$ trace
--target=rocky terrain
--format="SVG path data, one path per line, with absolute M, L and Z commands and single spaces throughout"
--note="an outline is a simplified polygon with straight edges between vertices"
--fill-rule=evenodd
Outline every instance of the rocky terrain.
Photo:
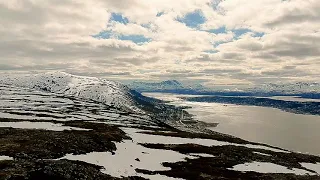
M 140 94 L 112 81 L 56 73 L 13 77 L 7 76 L 1 78 L 0 93 L 0 179 L 89 179 L 215 179 L 320 179 L 320 158 L 316 156 L 301 154 L 263 144 L 248 141 L 235 137 L 215 132 L 205 129 L 207 125 L 193 120 L 191 116 L 182 109 L 174 107 L 152 98 L 145 97 Z

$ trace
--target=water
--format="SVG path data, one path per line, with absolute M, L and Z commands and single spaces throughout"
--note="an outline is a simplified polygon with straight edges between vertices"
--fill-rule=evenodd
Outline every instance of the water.
M 216 127 L 210 128 L 212 130 L 232 135 L 251 141 L 264 143 L 290 150 L 298 152 L 320 155 L 320 145 L 318 142 L 320 138 L 320 116 L 296 114 L 282 111 L 278 109 L 265 107 L 247 106 L 215 103 L 193 102 L 184 101 L 178 97 L 188 96 L 190 95 L 182 95 L 162 93 L 145 93 L 144 95 L 170 101 L 170 104 L 181 106 L 189 106 L 192 108 L 186 110 L 195 116 L 194 118 L 201 121 L 213 123 L 216 122 L 220 124 Z

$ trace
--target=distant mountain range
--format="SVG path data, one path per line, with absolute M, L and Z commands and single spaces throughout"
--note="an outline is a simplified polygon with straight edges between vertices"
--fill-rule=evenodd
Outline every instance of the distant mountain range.
M 169 80 L 165 81 L 159 82 L 152 83 L 154 82 L 142 82 L 136 81 L 129 84 L 128 85 L 130 88 L 135 90 L 139 92 L 158 92 L 177 93 L 186 93 L 186 94 L 198 92 L 203 92 L 205 89 L 206 88 L 199 84 L 194 84 L 190 85 L 184 84 L 176 80 Z
M 286 93 L 290 94 L 305 93 L 320 93 L 320 83 L 311 83 L 301 82 L 297 82 L 295 83 L 277 84 L 269 83 L 271 84 L 264 84 L 260 86 L 249 89 L 247 90 L 254 92 L 263 92 Z
M 153 82 L 142 82 L 136 81 L 127 85 L 131 88 L 139 92 L 159 92 L 168 93 L 187 94 L 210 95 L 233 96 L 274 96 L 293 95 L 300 96 L 306 98 L 313 98 L 320 99 L 320 83 L 310 83 L 302 82 L 292 83 L 276 84 L 272 83 L 268 84 L 264 84 L 257 86 L 244 89 L 230 90 L 217 90 L 213 88 L 211 89 L 205 87 L 199 84 L 191 84 L 186 85 L 176 80 L 166 80 L 168 81 L 157 82 L 151 83 Z

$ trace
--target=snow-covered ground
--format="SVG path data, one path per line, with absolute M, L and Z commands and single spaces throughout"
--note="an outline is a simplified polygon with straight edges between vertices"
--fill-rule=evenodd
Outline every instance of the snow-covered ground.
M 187 138 L 173 137 L 163 136 L 144 134 L 139 132 L 148 132 L 144 130 L 131 128 L 123 128 L 121 129 L 133 139 L 131 140 L 126 140 L 120 143 L 116 143 L 117 149 L 114 155 L 109 152 L 94 152 L 83 155 L 75 155 L 69 154 L 60 159 L 78 160 L 102 166 L 105 168 L 102 172 L 117 177 L 140 176 L 144 177 L 144 174 L 134 172 L 136 168 L 154 171 L 168 170 L 168 168 L 162 166 L 162 162 L 175 162 L 182 161 L 186 158 L 213 157 L 213 155 L 200 153 L 194 153 L 186 155 L 170 150 L 150 149 L 142 146 L 140 143 L 163 144 L 197 144 L 205 146 L 211 146 L 234 145 L 270 150 L 278 152 L 287 152 L 276 149 L 262 146 L 252 145 L 244 145 L 225 142 L 207 139 Z
M 149 143 L 170 144 L 197 144 L 205 146 L 220 146 L 227 145 L 244 146 L 244 147 L 260 149 L 268 150 L 276 152 L 291 153 L 288 151 L 286 151 L 273 148 L 260 145 L 244 144 L 228 143 L 230 142 L 219 141 L 210 139 L 190 138 L 173 137 L 167 136 L 152 135 L 140 133 L 138 132 L 143 132 L 143 130 L 141 130 L 130 128 L 122 128 L 132 139 L 140 143 Z
M 11 86 L 0 86 L 0 117 L 7 119 L 32 120 L 50 121 L 54 120 L 59 121 L 82 120 L 100 122 L 100 121 L 108 124 L 123 125 L 142 126 L 140 125 L 149 126 L 156 126 L 149 116 L 141 114 L 125 114 L 124 111 L 113 108 L 101 103 L 68 96 L 63 96 L 56 94 L 47 92 L 37 91 L 30 89 Z
M 8 156 L 0 156 L 0 161 L 5 160 L 13 160 L 13 158 Z
M 120 143 L 116 143 L 117 150 L 113 156 L 110 152 L 94 152 L 83 155 L 75 155 L 69 154 L 62 158 L 61 159 L 77 160 L 87 162 L 93 164 L 99 165 L 104 167 L 102 172 L 110 175 L 116 177 L 140 176 L 145 177 L 145 175 L 141 173 L 137 173 L 135 170 L 136 168 L 150 170 L 168 170 L 170 169 L 165 167 L 160 163 L 167 162 L 175 162 L 182 161 L 186 158 L 195 158 L 194 156 L 190 156 L 184 155 L 174 151 L 168 150 L 162 150 L 152 149 L 146 148 L 136 143 L 129 140 L 126 140 Z M 162 179 L 157 177 L 158 175 L 153 176 L 149 176 L 149 178 L 156 179 Z
M 259 86 L 247 89 L 244 91 L 251 92 L 263 92 L 267 93 L 271 92 L 276 93 L 274 92 L 287 94 L 308 93 L 316 93 L 320 92 L 320 83 L 318 82 L 309 83 L 307 82 L 297 82 L 295 83 L 286 83 L 280 84 L 282 83 L 272 84 L 273 83 L 267 84 L 263 84 Z
M 266 156 L 272 156 L 272 155 L 259 152 L 253 152 L 253 153 Z
M 317 163 L 312 164 L 314 163 L 300 163 L 302 166 L 306 168 L 314 171 L 318 173 L 316 174 L 320 174 L 320 163 L 319 162 Z
M 301 169 L 294 168 L 290 169 L 289 169 L 286 167 L 272 163 L 264 162 L 250 162 L 252 163 L 247 163 L 236 165 L 232 168 L 230 168 L 231 170 L 240 171 L 252 171 L 262 173 L 292 173 L 298 175 L 306 175 L 304 174 L 314 175 L 314 173 Z
M 135 106 L 131 95 L 127 87 L 119 83 L 112 81 L 97 78 L 93 77 L 89 77 L 77 76 L 62 72 L 49 72 L 49 73 L 22 75 L 0 75 L 0 84 L 12 85 L 17 86 L 50 92 L 67 95 L 88 99 L 98 101 L 108 105 L 112 105 L 119 108 L 127 110 L 131 110 L 137 112 L 143 112 Z
M 9 127 L 23 129 L 40 129 L 56 131 L 73 130 L 78 130 L 87 131 L 91 129 L 76 128 L 76 127 L 63 126 L 63 124 L 56 124 L 48 122 L 33 122 L 23 121 L 21 122 L 0 122 L 0 127 Z

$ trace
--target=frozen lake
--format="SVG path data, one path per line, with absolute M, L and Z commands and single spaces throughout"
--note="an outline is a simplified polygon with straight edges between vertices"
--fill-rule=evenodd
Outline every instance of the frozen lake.
M 320 116 L 296 114 L 287 112 L 277 109 L 265 107 L 249 106 L 245 106 L 229 104 L 194 102 L 190 102 L 180 99 L 179 97 L 187 96 L 190 97 L 189 95 L 183 95 L 163 93 L 143 93 L 147 96 L 169 101 L 171 104 L 179 106 L 189 106 L 192 108 L 186 109 L 189 113 L 193 114 L 195 119 L 206 122 L 214 123 L 215 122 L 220 124 L 217 127 L 211 128 L 212 130 L 236 136 L 251 141 L 265 143 L 290 150 L 317 155 L 320 155 L 320 145 L 318 142 L 320 138 L 320 133 L 319 129 L 320 125 Z M 294 97 L 289 100 L 295 99 Z

